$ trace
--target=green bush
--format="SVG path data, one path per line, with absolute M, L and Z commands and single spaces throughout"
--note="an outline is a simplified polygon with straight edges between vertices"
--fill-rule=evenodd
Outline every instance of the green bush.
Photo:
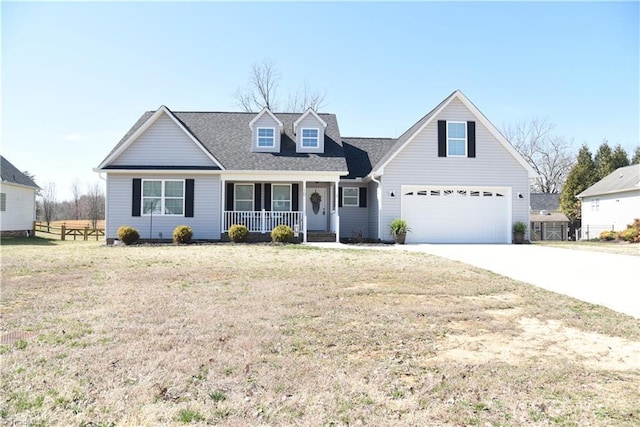
M 193 232 L 191 227 L 183 225 L 180 225 L 175 228 L 173 232 L 173 243 L 184 243 L 186 244 L 191 243 Z
M 618 233 L 612 230 L 607 230 L 609 231 L 605 231 L 601 232 L 599 237 L 601 241 L 602 240 L 611 241 L 616 239 L 618 235 Z
M 640 243 L 640 219 L 634 219 L 633 223 L 628 225 L 626 230 L 623 231 L 618 234 L 618 237 L 622 240 L 632 243 Z
M 273 229 L 271 233 L 271 237 L 273 242 L 287 243 L 292 241 L 294 236 L 293 237 L 293 232 L 290 227 L 286 225 L 280 224 Z
M 521 221 L 518 221 L 513 224 L 513 232 L 518 233 L 525 233 L 527 228 L 527 224 Z
M 242 242 L 246 242 L 249 236 L 249 232 L 246 226 L 242 225 L 234 224 L 229 228 L 228 233 L 230 240 L 236 243 Z
M 117 235 L 118 239 L 124 243 L 124 244 L 129 245 L 138 241 L 139 237 L 140 237 L 138 232 L 135 228 L 128 226 L 122 226 L 118 228 Z

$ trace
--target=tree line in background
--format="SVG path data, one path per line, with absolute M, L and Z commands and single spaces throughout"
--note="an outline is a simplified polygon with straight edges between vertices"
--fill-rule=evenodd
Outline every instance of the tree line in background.
M 79 182 L 76 178 L 71 185 L 72 200 L 58 201 L 56 184 L 50 180 L 37 194 L 36 209 L 36 217 L 38 221 L 49 223 L 53 221 L 62 220 L 88 220 L 93 228 L 97 228 L 98 221 L 105 219 L 105 196 L 101 186 L 97 183 L 90 185 L 85 185 L 84 191 Z
M 570 221 L 570 236 L 581 224 L 581 202 L 576 196 L 617 169 L 634 164 L 640 164 L 640 146 L 636 147 L 633 153 L 629 153 L 619 144 L 612 148 L 607 140 L 603 140 L 594 156 L 584 143 L 575 155 L 573 141 L 553 133 L 555 127 L 548 119 L 535 118 L 530 121 L 505 126 L 502 131 L 506 138 L 534 169 L 539 176 L 532 184 L 531 192 L 560 194 L 560 208 Z

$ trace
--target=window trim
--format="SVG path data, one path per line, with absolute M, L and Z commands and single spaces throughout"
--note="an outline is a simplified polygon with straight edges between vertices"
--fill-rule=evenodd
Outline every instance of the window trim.
M 342 207 L 359 207 L 360 205 L 360 187 L 342 187 Z M 356 195 L 354 196 L 345 196 L 346 191 L 344 190 L 352 190 L 355 189 L 356 191 Z M 346 202 L 346 198 L 352 199 L 355 198 L 355 203 L 348 203 Z
M 301 147 L 305 149 L 315 149 L 319 148 L 320 144 L 320 129 L 318 128 L 312 128 L 306 127 L 308 128 L 301 128 Z M 316 136 L 314 137 L 306 137 L 304 136 L 304 132 L 309 130 L 312 130 L 316 132 Z M 313 140 L 311 139 L 315 139 L 315 145 L 305 145 L 305 140 Z
M 274 127 L 258 127 L 256 131 L 256 147 L 259 148 L 274 148 L 276 144 L 276 128 Z M 271 130 L 272 133 L 271 137 L 264 136 L 260 137 L 260 131 L 263 130 Z M 272 142 L 268 145 L 261 145 L 260 141 L 262 137 L 264 139 L 270 138 Z
M 467 157 L 468 153 L 468 125 L 466 121 L 446 121 L 446 157 Z M 463 124 L 464 126 L 465 135 L 464 138 L 456 137 L 449 137 L 449 124 Z M 450 141 L 463 142 L 464 154 L 451 154 L 450 149 Z
M 141 182 L 140 196 L 141 204 L 141 216 L 161 216 L 184 217 L 186 208 L 186 179 L 142 179 Z M 145 182 L 161 182 L 160 208 L 160 213 L 146 213 L 144 199 L 159 198 L 149 196 L 145 197 L 144 192 Z M 182 197 L 167 196 L 165 195 L 167 182 L 182 182 Z M 170 214 L 166 213 L 166 199 L 173 200 L 177 200 L 182 199 L 182 214 Z
M 271 186 L 271 212 L 291 212 L 293 207 L 292 184 L 280 183 L 273 183 Z M 286 200 L 276 200 L 275 195 L 275 190 L 274 192 L 275 187 L 288 187 L 289 191 L 289 198 Z M 287 211 L 275 210 L 275 202 L 279 202 L 288 201 L 289 205 L 289 210 Z
M 255 211 L 255 183 L 234 183 L 234 187 L 233 204 L 234 211 L 241 212 L 251 212 Z M 251 195 L 250 199 L 238 199 L 238 192 L 237 190 L 238 186 L 251 186 Z M 237 201 L 246 202 L 250 200 L 252 209 L 247 211 L 237 209 Z

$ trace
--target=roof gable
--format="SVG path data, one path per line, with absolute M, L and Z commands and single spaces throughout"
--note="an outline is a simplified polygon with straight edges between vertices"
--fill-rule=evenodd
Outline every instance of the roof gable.
M 264 114 L 268 114 L 277 124 L 280 130 L 282 133 L 284 125 L 266 106 L 249 122 L 249 126 L 253 131 L 254 125 Z
M 294 134 L 297 134 L 297 129 L 299 125 L 308 115 L 312 115 L 323 127 L 325 129 L 327 128 L 327 124 L 312 108 L 308 108 L 293 124 L 293 130 Z
M 619 168 L 576 196 L 579 198 L 614 193 L 637 190 L 640 191 L 640 164 L 637 164 Z
M 372 174 L 377 175 L 383 174 L 384 167 L 391 161 L 428 125 L 455 99 L 458 99 L 471 113 L 496 139 L 509 153 L 528 173 L 530 178 L 534 178 L 538 176 L 536 172 L 486 117 L 460 90 L 456 90 L 433 109 L 412 126 L 398 138 L 396 143 L 392 149 L 374 166 Z
M 29 177 L 19 170 L 3 156 L 0 155 L 0 171 L 1 181 L 4 183 L 10 183 L 33 188 L 40 189 L 40 187 Z
M 161 105 L 155 112 L 148 112 L 144 114 L 112 151 L 101 163 L 97 169 L 101 169 L 106 168 L 117 160 L 119 156 L 123 155 L 127 149 L 147 131 L 162 117 L 168 117 L 208 159 L 220 169 L 224 169 L 222 165 L 204 146 L 185 126 L 175 115 L 175 114 L 165 106 Z

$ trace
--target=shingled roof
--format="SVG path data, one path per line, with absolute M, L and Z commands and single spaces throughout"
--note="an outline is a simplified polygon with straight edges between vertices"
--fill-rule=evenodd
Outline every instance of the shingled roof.
M 293 124 L 301 115 L 300 113 L 273 113 L 285 125 L 279 153 L 268 153 L 252 152 L 250 121 L 255 117 L 257 113 L 234 112 L 170 112 L 226 170 L 265 170 L 288 171 L 327 171 L 348 172 L 345 155 L 335 114 L 317 114 L 328 124 L 325 130 L 324 153 L 297 153 Z M 110 153 L 113 153 L 131 137 L 155 112 L 144 113 Z
M 396 144 L 396 139 L 388 138 L 356 138 L 351 137 L 342 139 L 349 172 L 347 179 L 364 178 L 370 173 L 374 165 L 378 163 L 389 151 Z
M 584 197 L 602 195 L 606 194 L 623 192 L 627 191 L 640 190 L 640 164 L 633 165 L 619 168 L 576 196 L 580 198 Z
M 37 189 L 41 188 L 34 182 L 34 181 L 18 169 L 4 157 L 0 156 L 1 163 L 0 164 L 0 173 L 2 182 L 12 183 Z

